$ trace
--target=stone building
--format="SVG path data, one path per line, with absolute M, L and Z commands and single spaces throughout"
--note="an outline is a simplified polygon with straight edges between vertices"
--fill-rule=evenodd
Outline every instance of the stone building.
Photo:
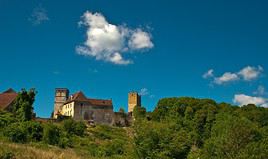
M 128 113 L 132 113 L 134 109 L 135 106 L 141 106 L 141 96 L 136 92 L 129 92 L 128 95 Z
M 60 112 L 62 110 L 62 106 L 64 105 L 67 100 L 69 96 L 69 90 L 65 88 L 56 88 L 55 94 L 54 105 L 54 113 L 53 117 L 56 118 L 57 118 L 57 116 Z
M 65 88 L 58 88 L 60 89 L 56 89 L 55 93 L 54 114 L 54 118 L 58 118 L 58 115 L 67 116 L 71 117 L 76 120 L 84 120 L 93 121 L 96 123 L 109 124 L 113 124 L 114 115 L 113 108 L 112 100 L 97 99 L 87 98 L 84 94 L 84 93 L 80 91 L 74 94 L 69 96 L 69 90 Z
M 12 107 L 15 100 L 18 94 L 12 89 L 11 88 L 7 90 L 0 94 L 0 109 L 8 111 L 12 111 L 12 108 L 14 107 Z

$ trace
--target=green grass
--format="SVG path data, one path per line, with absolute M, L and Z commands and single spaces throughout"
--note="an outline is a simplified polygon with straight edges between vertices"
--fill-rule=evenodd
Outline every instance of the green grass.
M 13 143 L 9 141 L 4 137 L 0 134 L 0 159 L 13 158 L 27 159 L 36 158 L 44 159 L 69 158 L 73 159 L 100 158 L 136 158 L 134 151 L 132 138 L 128 134 L 129 128 L 120 128 L 103 125 L 97 125 L 96 127 L 92 127 L 88 128 L 84 136 L 82 137 L 74 135 L 70 136 L 69 137 L 71 145 L 67 148 L 60 148 L 57 146 L 53 146 L 46 144 L 42 142 L 36 142 L 23 144 Z

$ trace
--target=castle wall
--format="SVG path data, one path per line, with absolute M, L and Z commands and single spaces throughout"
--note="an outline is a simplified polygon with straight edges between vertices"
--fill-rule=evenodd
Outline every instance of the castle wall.
M 102 106 L 93 106 L 91 105 L 87 102 L 74 102 L 74 114 L 73 118 L 76 120 L 92 120 L 96 123 L 108 124 L 112 124 L 114 115 L 113 108 L 114 107 Z
M 61 111 L 60 111 L 62 115 L 67 116 L 75 117 L 74 116 L 75 113 L 74 108 L 74 102 L 69 102 L 71 103 L 68 103 L 62 106 L 62 107 Z

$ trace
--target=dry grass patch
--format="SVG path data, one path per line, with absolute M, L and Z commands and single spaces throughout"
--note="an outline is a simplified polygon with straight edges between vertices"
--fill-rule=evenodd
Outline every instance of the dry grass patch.
M 4 143 L 0 142 L 0 156 L 10 156 L 10 158 L 21 159 L 64 159 L 68 158 L 73 159 L 79 159 L 82 157 L 77 156 L 75 152 L 71 149 L 62 149 L 52 146 L 54 147 L 43 148 L 39 148 L 29 145 L 24 144 Z

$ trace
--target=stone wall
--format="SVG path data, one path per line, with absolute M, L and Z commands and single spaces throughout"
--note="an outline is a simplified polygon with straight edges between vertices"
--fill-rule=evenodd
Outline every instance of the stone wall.
M 130 92 L 128 95 L 128 111 L 129 113 L 133 112 L 135 106 L 141 106 L 141 98 L 137 92 Z
M 73 118 L 76 120 L 92 120 L 96 123 L 107 124 L 112 125 L 114 116 L 113 107 L 111 106 L 93 106 L 86 102 L 74 102 L 74 114 Z

